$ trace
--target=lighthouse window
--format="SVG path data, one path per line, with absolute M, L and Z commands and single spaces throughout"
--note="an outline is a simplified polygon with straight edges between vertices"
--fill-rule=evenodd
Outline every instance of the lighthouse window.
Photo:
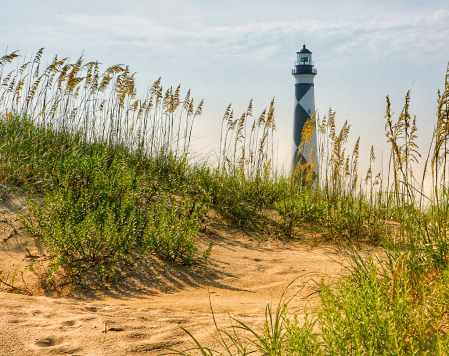
M 307 53 L 297 53 L 297 65 L 312 65 L 311 56 L 311 54 Z
M 310 115 L 311 114 L 311 110 L 309 108 L 308 110 L 308 114 Z

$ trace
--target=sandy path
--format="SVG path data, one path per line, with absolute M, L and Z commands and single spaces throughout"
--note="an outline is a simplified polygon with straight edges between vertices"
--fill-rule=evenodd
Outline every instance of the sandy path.
M 266 302 L 271 301 L 276 305 L 289 283 L 295 280 L 287 294 L 303 290 L 289 305 L 301 312 L 304 298 L 318 289 L 317 284 L 310 280 L 320 281 L 323 276 L 334 275 L 339 272 L 343 257 L 334 251 L 321 248 L 311 249 L 299 242 L 262 242 L 253 240 L 213 227 L 202 241 L 205 245 L 211 240 L 215 243 L 207 267 L 189 270 L 163 264 L 155 260 L 147 260 L 135 265 L 130 273 L 108 292 L 86 293 L 64 298 L 54 298 L 43 296 L 29 296 L 0 292 L 0 355 L 127 355 L 138 354 L 159 355 L 165 353 L 164 347 L 183 348 L 190 346 L 190 339 L 179 326 L 183 327 L 191 332 L 203 343 L 209 344 L 214 330 L 210 307 L 210 302 L 220 326 L 229 325 L 229 315 L 257 327 L 263 324 Z M 23 231 L 16 225 L 18 234 L 4 242 L 0 251 L 0 269 L 25 267 L 30 260 L 24 258 L 24 245 L 31 252 L 37 249 Z M 14 222 L 13 213 L 4 211 L 10 220 Z

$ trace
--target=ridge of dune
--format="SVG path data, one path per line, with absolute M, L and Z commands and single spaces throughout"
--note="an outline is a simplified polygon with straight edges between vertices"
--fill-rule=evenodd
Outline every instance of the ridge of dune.
M 191 346 L 190 338 L 180 327 L 185 328 L 206 345 L 213 345 L 214 326 L 212 312 L 220 326 L 230 325 L 230 317 L 235 317 L 257 328 L 263 325 L 266 303 L 271 302 L 276 306 L 284 292 L 289 296 L 298 293 L 289 306 L 295 312 L 301 314 L 305 305 L 313 306 L 310 296 L 316 294 L 320 279 L 338 277 L 345 255 L 329 248 L 313 248 L 300 241 L 262 241 L 246 237 L 235 231 L 212 226 L 205 235 L 199 238 L 199 243 L 206 246 L 211 240 L 214 244 L 210 258 L 205 266 L 187 269 L 163 263 L 153 258 L 143 259 L 138 263 L 109 290 L 86 291 L 68 294 L 62 298 L 40 295 L 38 289 L 32 289 L 37 277 L 28 270 L 29 263 L 42 252 L 34 241 L 18 223 L 16 211 L 20 200 L 1 205 L 0 231 L 2 235 L 0 253 L 0 269 L 4 275 L 20 274 L 15 283 L 23 290 L 25 286 L 34 292 L 32 296 L 0 292 L 0 355 L 6 355 L 132 355 L 137 354 L 160 355 L 166 353 L 168 348 L 186 348 Z

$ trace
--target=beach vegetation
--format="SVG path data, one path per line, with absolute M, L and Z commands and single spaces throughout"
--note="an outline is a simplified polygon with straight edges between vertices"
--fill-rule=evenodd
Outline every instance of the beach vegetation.
M 319 140 L 308 161 L 299 161 L 293 172 L 283 173 L 276 169 L 274 140 L 276 128 L 274 99 L 260 115 L 253 116 L 253 101 L 241 116 L 235 116 L 231 104 L 224 112 L 218 159 L 213 161 L 196 161 L 191 151 L 192 127 L 202 114 L 203 100 L 195 101 L 190 91 L 181 97 L 181 86 L 163 89 L 161 79 L 156 80 L 142 99 L 137 98 L 135 76 L 125 65 L 114 65 L 102 71 L 100 62 L 54 58 L 49 66 L 41 68 L 42 49 L 30 60 L 22 60 L 17 51 L 0 58 L 0 186 L 20 189 L 28 195 L 28 208 L 19 212 L 21 223 L 49 252 L 49 263 L 41 273 L 42 285 L 47 287 L 59 284 L 77 285 L 94 276 L 100 285 L 112 284 L 120 273 L 120 268 L 139 255 L 153 255 L 162 262 L 186 267 L 206 264 L 214 246 L 198 248 L 198 235 L 213 219 L 230 224 L 244 233 L 267 239 L 302 239 L 305 230 L 319 235 L 322 241 L 349 253 L 351 264 L 337 281 L 321 281 L 317 294 L 319 305 L 306 311 L 305 321 L 297 317 L 284 297 L 275 309 L 268 303 L 265 323 L 258 331 L 235 318 L 231 327 L 217 327 L 217 349 L 203 347 L 187 329 L 194 343 L 192 349 L 177 351 L 184 355 L 411 355 L 446 355 L 449 350 L 449 276 L 448 210 L 449 70 L 446 75 L 443 92 L 438 93 L 435 129 L 427 156 L 423 158 L 417 145 L 418 120 L 410 113 L 410 93 L 406 93 L 404 106 L 397 118 L 392 114 L 388 96 L 385 117 L 386 139 L 391 148 L 386 171 L 374 172 L 376 159 L 375 147 L 370 148 L 368 171 L 360 174 L 360 138 L 351 149 L 346 148 L 351 127 L 347 121 L 337 130 L 335 111 L 330 110 L 321 120 L 316 113 L 304 127 L 300 153 L 304 152 L 315 131 Z M 2 200 L 11 192 L 2 189 Z M 366 253 L 367 248 L 375 250 L 377 255 Z

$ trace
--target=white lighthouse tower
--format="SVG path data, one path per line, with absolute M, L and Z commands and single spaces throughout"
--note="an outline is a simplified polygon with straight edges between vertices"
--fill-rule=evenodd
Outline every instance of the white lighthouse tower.
M 306 121 L 312 117 L 315 111 L 314 86 L 314 78 L 317 73 L 312 61 L 312 52 L 307 49 L 305 45 L 297 54 L 297 60 L 291 74 L 295 77 L 295 102 L 294 119 L 293 132 L 294 144 L 293 171 L 298 162 L 304 163 L 309 161 L 310 153 L 315 145 L 315 172 L 317 172 L 317 167 L 318 163 L 316 157 L 317 144 L 316 131 L 315 129 L 309 144 L 304 146 L 300 153 L 298 152 L 300 145 L 303 128 Z

